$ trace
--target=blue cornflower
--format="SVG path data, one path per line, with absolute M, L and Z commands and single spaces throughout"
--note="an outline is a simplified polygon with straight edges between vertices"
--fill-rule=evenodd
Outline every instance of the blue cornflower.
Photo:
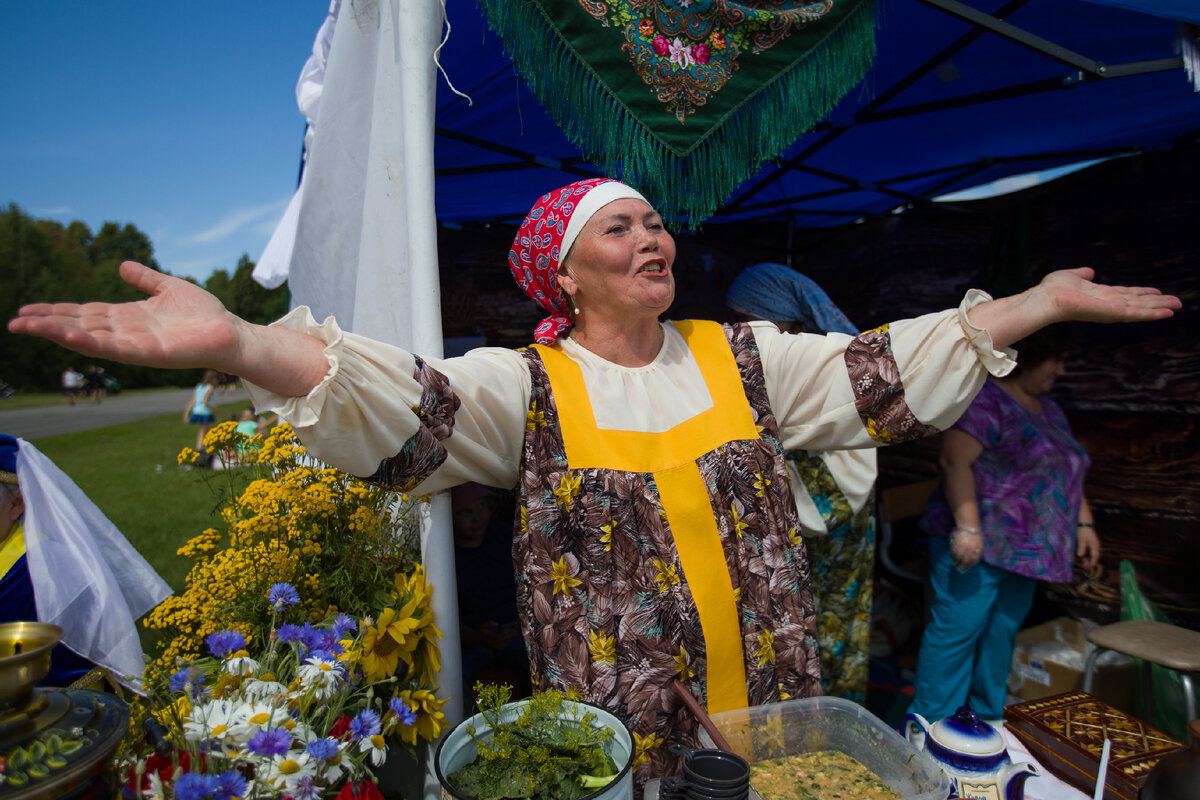
M 188 694 L 192 699 L 207 695 L 208 691 L 205 687 L 203 673 L 193 665 L 189 665 L 180 669 L 171 675 L 169 682 L 169 690 L 173 693 L 182 693 L 190 686 Z
M 178 670 L 170 676 L 169 683 L 169 691 L 172 693 L 179 693 L 183 691 L 186 684 L 192 680 L 192 667 L 189 665 Z
M 320 800 L 320 789 L 311 776 L 303 776 L 297 783 L 291 794 L 294 800 Z
M 246 795 L 247 782 L 241 774 L 234 770 L 227 770 L 217 777 L 217 786 L 214 793 L 214 800 L 238 800 Z
M 285 607 L 298 604 L 300 600 L 297 590 L 290 583 L 282 582 L 271 586 L 268 593 L 268 601 L 274 610 L 278 611 Z
M 351 720 L 349 728 L 352 735 L 357 739 L 361 739 L 380 734 L 381 732 L 381 723 L 379 715 L 370 709 L 366 709 L 362 711 Z
M 218 782 L 215 776 L 192 773 L 185 773 L 174 781 L 174 797 L 178 800 L 211 800 L 213 793 L 218 789 Z
M 337 658 L 333 652 L 329 650 L 319 649 L 315 649 L 304 655 L 303 664 L 309 664 L 314 663 L 319 660 L 329 662 L 337 662 Z
M 243 634 L 235 630 L 222 630 L 209 635 L 205 640 L 211 655 L 217 658 L 223 658 L 245 647 L 246 640 Z
M 417 720 L 416 712 L 403 700 L 397 697 L 392 697 L 389 702 L 389 707 L 403 725 L 407 726 L 411 726 L 415 724 Z
M 303 628 L 301 635 L 301 642 L 310 650 L 329 650 L 334 643 L 333 633 L 326 629 L 320 629 L 306 623 Z
M 303 637 L 303 627 L 290 623 L 286 623 L 279 626 L 276 632 L 276 636 L 279 642 L 288 643 L 301 642 Z
M 306 751 L 310 757 L 319 761 L 326 761 L 337 755 L 339 749 L 336 740 L 326 737 L 310 741 L 306 747 Z
M 351 632 L 357 630 L 357 623 L 350 617 L 344 613 L 338 615 L 333 624 L 333 634 L 334 638 L 339 640 L 344 638 Z
M 283 755 L 287 752 L 291 741 L 291 734 L 283 728 L 272 728 L 254 733 L 247 742 L 247 748 L 252 752 L 261 756 Z

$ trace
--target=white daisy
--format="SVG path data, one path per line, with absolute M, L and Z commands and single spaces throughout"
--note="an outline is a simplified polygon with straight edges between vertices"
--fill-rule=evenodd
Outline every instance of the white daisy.
M 165 800 L 165 793 L 161 777 L 155 771 L 148 774 L 149 787 L 142 792 L 141 797 L 147 800 Z
M 252 677 L 243 684 L 242 693 L 248 698 L 258 700 L 268 700 L 275 697 L 286 696 L 288 692 L 287 687 L 276 681 L 263 681 Z
M 319 656 L 313 656 L 308 658 L 298 670 L 298 675 L 304 689 L 312 691 L 317 698 L 327 698 L 335 694 L 344 674 L 344 667 L 336 659 Z
M 185 739 L 189 741 L 207 741 L 211 739 L 224 740 L 229 734 L 229 730 L 238 716 L 238 708 L 242 704 L 225 700 L 215 700 L 193 706 L 189 718 L 184 724 Z
M 223 668 L 226 673 L 241 677 L 249 677 L 258 672 L 260 668 L 259 662 L 247 655 L 234 656 L 229 658 L 224 664 Z
M 243 747 L 248 739 L 256 732 L 273 727 L 283 727 L 288 718 L 287 710 L 270 703 L 255 702 L 253 703 L 243 703 L 239 705 L 229 724 L 229 734 Z
M 384 762 L 387 750 L 385 741 L 382 735 L 377 734 L 360 739 L 359 748 L 360 752 L 369 753 L 371 762 L 375 766 L 381 766 Z
M 282 755 L 274 756 L 266 766 L 266 780 L 273 787 L 292 793 L 301 779 L 305 777 L 314 777 L 316 773 L 316 767 L 309 755 L 302 750 L 293 749 Z

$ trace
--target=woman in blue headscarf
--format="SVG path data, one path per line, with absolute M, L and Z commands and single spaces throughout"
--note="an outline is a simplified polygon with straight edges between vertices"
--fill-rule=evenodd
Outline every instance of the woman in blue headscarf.
M 818 629 L 817 635 L 824 693 L 864 703 L 867 685 L 875 539 L 873 491 L 877 470 L 875 449 L 844 451 L 787 451 L 788 468 L 809 558 Z M 859 332 L 823 290 L 809 278 L 782 264 L 762 263 L 745 269 L 733 282 L 726 296 L 727 305 L 745 320 L 768 320 L 787 333 L 844 334 L 849 340 Z

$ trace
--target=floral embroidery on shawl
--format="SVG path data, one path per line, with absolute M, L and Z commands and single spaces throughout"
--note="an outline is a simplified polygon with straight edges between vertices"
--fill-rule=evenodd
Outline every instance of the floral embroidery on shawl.
M 420 423 L 417 431 L 404 443 L 397 454 L 381 461 L 375 473 L 365 479 L 377 484 L 402 491 L 409 491 L 433 474 L 447 460 L 447 453 L 442 441 L 452 434 L 455 413 L 461 405 L 446 376 L 429 366 L 419 357 L 415 357 L 414 379 L 423 387 L 419 404 L 411 409 Z
M 581 6 L 604 26 L 621 30 L 625 40 L 622 46 L 639 78 L 649 87 L 663 107 L 681 123 L 713 94 L 722 90 L 739 67 L 739 58 L 769 50 L 796 30 L 829 14 L 835 0 L 736 2 L 732 0 L 579 0 Z
M 855 405 L 871 439 L 885 444 L 914 440 L 939 432 L 937 428 L 921 423 L 907 406 L 898 366 L 892 352 L 889 325 L 863 332 L 850 343 L 845 352 L 845 361 L 855 396 Z

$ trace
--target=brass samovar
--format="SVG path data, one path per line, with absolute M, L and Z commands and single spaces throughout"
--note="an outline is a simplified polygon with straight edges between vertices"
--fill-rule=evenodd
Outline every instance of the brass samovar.
M 0 623 L 0 761 L 0 798 L 7 800 L 105 800 L 117 796 L 117 781 L 110 759 L 130 723 L 128 704 L 111 693 L 79 689 L 37 688 L 36 684 L 49 672 L 51 652 L 63 634 L 58 626 L 34 622 Z

